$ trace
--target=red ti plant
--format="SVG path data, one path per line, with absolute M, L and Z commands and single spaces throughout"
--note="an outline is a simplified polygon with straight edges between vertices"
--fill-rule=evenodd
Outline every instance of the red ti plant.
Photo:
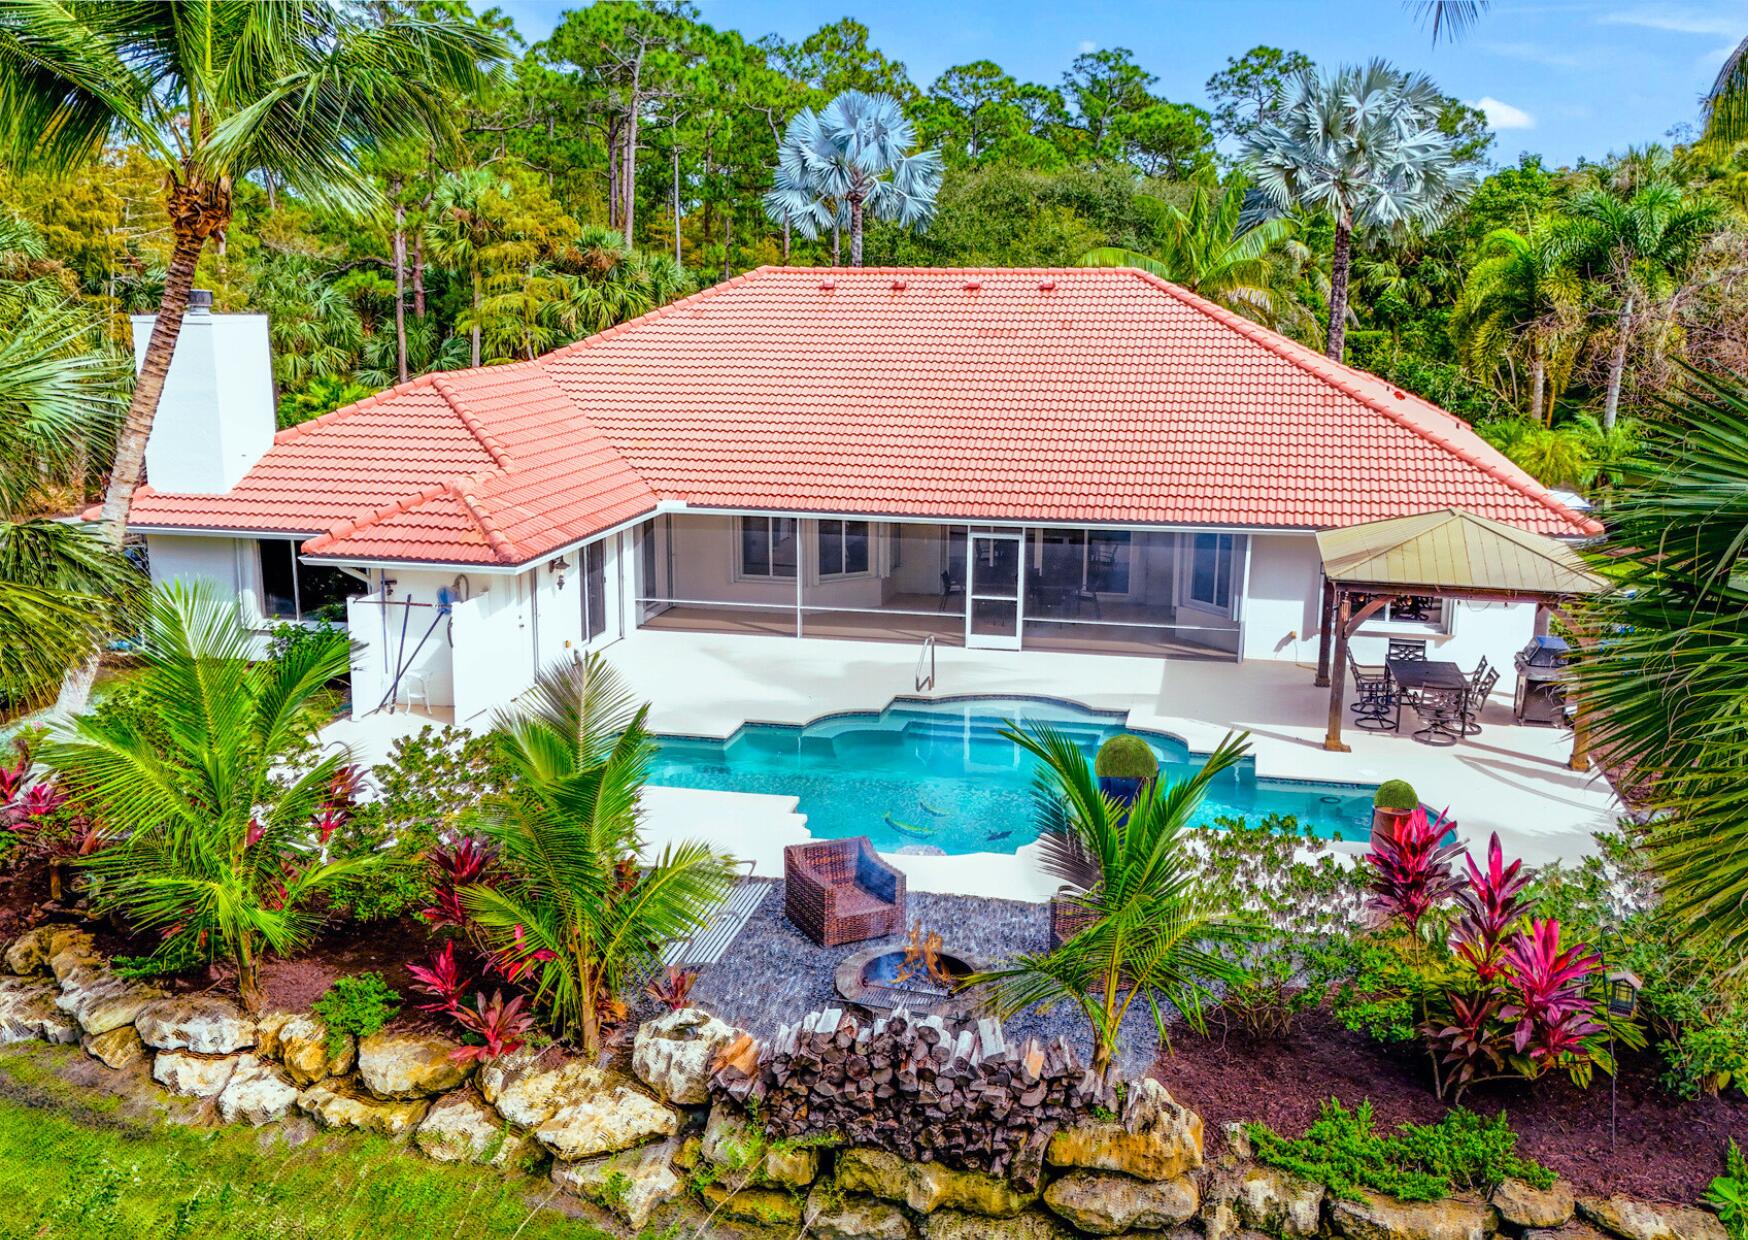
M 1561 948 L 1559 921 L 1552 919 L 1532 919 L 1528 929 L 1519 932 L 1503 951 L 1503 971 L 1508 992 L 1500 1013 L 1502 1020 L 1517 1022 L 1511 1036 L 1516 1053 L 1526 1056 L 1536 1072 L 1553 1065 L 1566 1056 L 1588 1054 L 1583 1040 L 1603 1030 L 1593 1018 L 1597 1007 L 1585 992 L 1601 966 L 1601 959 L 1583 944 Z
M 33 785 L 25 795 L 22 804 L 23 815 L 32 822 L 38 824 L 61 808 L 68 799 L 68 794 L 58 788 L 52 780 L 44 780 Z
M 9 805 L 18 795 L 22 788 L 31 766 L 31 755 L 28 748 L 20 739 L 16 744 L 18 759 L 16 763 L 9 767 L 0 767 L 0 804 Z
M 428 966 L 408 965 L 408 971 L 416 980 L 418 990 L 433 997 L 435 1002 L 418 1005 L 420 1010 L 431 1012 L 444 1011 L 453 1015 L 458 1014 L 470 980 L 463 977 L 454 952 L 454 942 L 445 942 L 442 952 L 431 953 Z
M 463 1028 L 481 1038 L 481 1044 L 462 1046 L 451 1052 L 451 1058 L 460 1061 L 486 1062 L 520 1049 L 534 1025 L 533 1016 L 525 1011 L 526 996 L 518 994 L 506 1002 L 501 991 L 495 991 L 489 1004 L 482 993 L 476 994 L 474 1005 L 457 1007 L 454 1015 Z
M 465 926 L 468 917 L 458 891 L 468 885 L 488 881 L 487 872 L 496 857 L 496 849 L 481 840 L 466 836 L 434 847 L 428 856 L 434 903 L 420 915 L 435 925 Z
M 1504 865 L 1501 843 L 1495 832 L 1489 842 L 1486 871 L 1477 867 L 1471 855 L 1464 854 L 1469 881 L 1456 892 L 1456 901 L 1462 912 L 1455 929 L 1453 945 L 1457 955 L 1474 969 L 1481 984 L 1492 985 L 1502 974 L 1502 957 L 1507 936 L 1524 914 L 1521 897 L 1531 878 L 1523 872 L 1521 858 Z
M 489 956 L 489 963 L 506 981 L 515 982 L 536 963 L 543 963 L 556 958 L 556 952 L 543 947 L 528 952 L 525 930 L 520 923 L 513 927 L 512 941 L 503 948 Z
M 1427 912 L 1457 890 L 1460 882 L 1451 865 L 1460 850 L 1458 845 L 1440 843 L 1450 829 L 1443 812 L 1430 821 L 1423 809 L 1417 809 L 1404 819 L 1374 829 L 1371 850 L 1364 859 L 1373 869 L 1368 906 L 1384 920 L 1401 917 L 1411 932 L 1418 932 L 1420 922 Z
M 1490 988 L 1480 994 L 1470 996 L 1454 993 L 1445 996 L 1452 1012 L 1450 1022 L 1441 1025 L 1433 1021 L 1422 1029 L 1434 1044 L 1434 1052 L 1449 1071 L 1439 1084 L 1440 1097 L 1454 1087 L 1456 1101 L 1460 1102 L 1463 1091 L 1485 1073 L 1497 1073 L 1503 1068 L 1508 1040 L 1499 1020 L 1501 1002 L 1496 990 Z
M 689 994 L 698 976 L 696 971 L 682 969 L 676 966 L 668 966 L 662 974 L 649 981 L 645 988 L 645 994 L 671 1012 L 682 1010 L 690 1005 Z

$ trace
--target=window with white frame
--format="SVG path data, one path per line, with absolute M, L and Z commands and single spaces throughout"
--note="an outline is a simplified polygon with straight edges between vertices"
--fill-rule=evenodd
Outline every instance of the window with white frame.
M 1227 534 L 1198 533 L 1192 536 L 1191 553 L 1187 593 L 1192 602 L 1221 610 L 1230 610 L 1233 566 L 1234 536 Z
M 282 620 L 346 622 L 346 599 L 367 593 L 364 583 L 335 567 L 304 564 L 297 555 L 298 541 L 261 538 L 258 542 L 261 586 L 261 609 L 265 617 Z
M 798 533 L 798 521 L 793 517 L 741 516 L 739 523 L 740 576 L 744 577 L 792 580 L 796 576 Z
M 1445 600 L 1437 596 L 1399 595 L 1387 597 L 1383 607 L 1368 617 L 1367 624 L 1386 624 L 1443 632 L 1448 630 L 1448 616 Z M 1350 610 L 1355 615 L 1378 596 L 1355 592 L 1350 595 Z
M 870 523 L 864 520 L 821 519 L 817 523 L 818 572 L 821 578 L 860 575 L 866 574 L 870 567 Z

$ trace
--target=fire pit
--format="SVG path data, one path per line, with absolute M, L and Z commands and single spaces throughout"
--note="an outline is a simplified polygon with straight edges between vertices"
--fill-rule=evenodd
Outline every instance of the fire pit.
M 979 1005 L 977 999 L 959 988 L 964 979 L 984 967 L 968 956 L 936 950 L 925 959 L 905 945 L 871 947 L 854 953 L 843 960 L 835 974 L 835 988 L 846 1001 L 874 1010 L 906 1009 L 915 1014 L 957 1017 L 974 1013 Z

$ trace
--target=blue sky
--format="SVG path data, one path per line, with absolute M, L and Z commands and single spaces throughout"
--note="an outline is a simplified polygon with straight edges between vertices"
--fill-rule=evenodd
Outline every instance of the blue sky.
M 1446 92 L 1486 108 L 1499 136 L 1494 158 L 1510 163 L 1521 150 L 1537 152 L 1556 165 L 1662 140 L 1673 125 L 1697 121 L 1698 102 L 1730 48 L 1748 33 L 1748 0 L 1523 0 L 1498 0 L 1461 42 L 1435 47 L 1398 0 L 1159 0 L 1153 4 L 1112 0 L 1010 0 L 1006 3 L 958 0 L 700 0 L 704 20 L 755 38 L 770 31 L 794 40 L 848 13 L 870 27 L 874 44 L 903 63 L 923 87 L 948 66 L 987 57 L 1023 79 L 1053 83 L 1078 52 L 1098 47 L 1127 46 L 1159 80 L 1155 91 L 1173 100 L 1204 103 L 1203 84 L 1227 59 L 1259 43 L 1303 51 L 1324 65 L 1379 56 L 1429 73 Z M 497 0 L 530 42 L 546 34 L 567 5 L 536 0 Z

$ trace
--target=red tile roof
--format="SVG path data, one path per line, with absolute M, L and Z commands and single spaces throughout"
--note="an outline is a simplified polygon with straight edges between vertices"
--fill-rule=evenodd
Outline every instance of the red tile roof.
M 531 362 L 427 376 L 278 435 L 274 446 L 228 495 L 195 497 L 140 489 L 130 517 L 135 526 L 314 533 L 305 551 L 326 557 L 515 565 L 539 558 L 672 500 L 696 507 L 1099 523 L 1321 529 L 1453 506 L 1549 535 L 1599 532 L 1451 415 L 1372 376 L 1338 364 L 1166 282 L 1132 270 L 759 269 Z

